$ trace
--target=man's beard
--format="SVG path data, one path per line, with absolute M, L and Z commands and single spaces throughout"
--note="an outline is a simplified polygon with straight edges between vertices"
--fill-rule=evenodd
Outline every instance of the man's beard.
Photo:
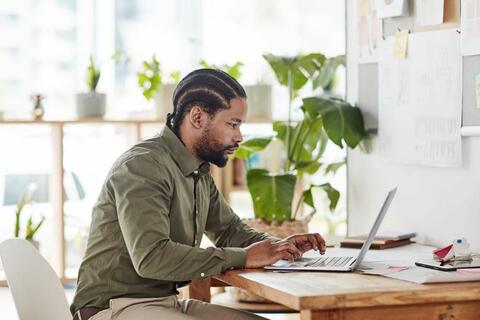
M 196 154 L 201 160 L 212 163 L 220 167 L 224 167 L 228 161 L 228 157 L 225 153 L 226 150 L 234 148 L 238 148 L 238 144 L 230 145 L 225 145 L 220 143 L 211 137 L 209 136 L 210 128 L 207 128 L 204 132 L 202 136 L 195 146 L 194 150 Z

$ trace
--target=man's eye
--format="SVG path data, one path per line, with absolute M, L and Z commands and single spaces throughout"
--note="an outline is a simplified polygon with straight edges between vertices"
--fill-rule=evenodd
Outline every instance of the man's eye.
M 237 123 L 227 123 L 234 129 L 239 125 Z

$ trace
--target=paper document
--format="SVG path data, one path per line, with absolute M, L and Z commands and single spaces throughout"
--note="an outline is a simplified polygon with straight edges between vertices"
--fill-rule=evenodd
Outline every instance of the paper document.
M 408 9 L 408 0 L 379 0 L 378 7 L 379 5 L 378 11 L 379 9 L 379 18 L 387 18 L 401 16 L 407 13 Z
M 441 167 L 461 167 L 461 137 L 460 133 L 461 123 L 462 93 L 462 58 L 460 54 L 460 35 L 454 30 L 445 30 L 410 34 L 408 38 L 408 59 L 398 59 L 392 56 L 395 38 L 390 37 L 380 42 L 379 55 L 379 121 L 378 146 L 380 154 L 389 159 L 402 163 L 427 165 Z
M 444 0 L 423 0 L 419 1 L 415 1 L 416 7 L 416 20 L 417 24 L 421 26 L 434 25 L 442 24 L 444 15 Z
M 462 0 L 461 5 L 461 46 L 463 55 L 473 55 L 480 54 L 480 1 L 476 0 Z
M 358 48 L 358 63 L 372 63 L 377 61 L 378 43 L 383 33 L 382 20 L 378 18 L 377 0 L 363 0 L 354 2 L 357 4 L 357 15 L 356 19 Z
M 476 105 L 480 110 L 480 74 L 477 74 L 475 78 L 475 87 L 476 101 Z
M 398 272 L 385 274 L 386 277 L 402 280 L 413 282 L 421 284 L 430 283 L 455 282 L 476 281 L 480 281 L 480 273 L 469 272 L 459 271 L 440 271 L 421 267 L 413 266 L 406 270 L 403 270 Z
M 397 32 L 395 36 L 395 42 L 393 50 L 393 56 L 400 59 L 405 59 L 406 57 L 407 51 L 408 39 L 409 31 L 407 30 L 403 30 L 398 32 Z
M 371 0 L 358 0 L 358 3 L 357 14 L 359 17 L 362 16 L 367 16 L 369 12 L 369 1 Z

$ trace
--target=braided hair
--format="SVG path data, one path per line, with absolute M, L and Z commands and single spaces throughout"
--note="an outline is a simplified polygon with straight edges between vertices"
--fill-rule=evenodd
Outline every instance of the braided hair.
M 180 126 L 186 114 L 190 111 L 193 106 L 198 106 L 212 117 L 221 110 L 230 108 L 230 100 L 239 97 L 246 98 L 246 94 L 243 88 L 235 79 L 225 72 L 215 69 L 199 69 L 190 73 L 181 80 L 175 89 L 173 95 L 173 112 L 167 115 L 166 124 L 172 131 L 178 135 Z

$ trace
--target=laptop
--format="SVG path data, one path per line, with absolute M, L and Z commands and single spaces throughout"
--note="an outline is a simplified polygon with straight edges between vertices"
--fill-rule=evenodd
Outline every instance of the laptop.
M 274 265 L 266 266 L 263 268 L 269 270 L 314 271 L 339 271 L 348 272 L 356 270 L 360 265 L 364 258 L 371 244 L 396 193 L 397 188 L 393 188 L 388 194 L 372 227 L 367 238 L 362 247 L 357 257 L 345 256 L 332 257 L 308 258 L 304 258 L 291 262 L 287 260 L 279 260 Z

